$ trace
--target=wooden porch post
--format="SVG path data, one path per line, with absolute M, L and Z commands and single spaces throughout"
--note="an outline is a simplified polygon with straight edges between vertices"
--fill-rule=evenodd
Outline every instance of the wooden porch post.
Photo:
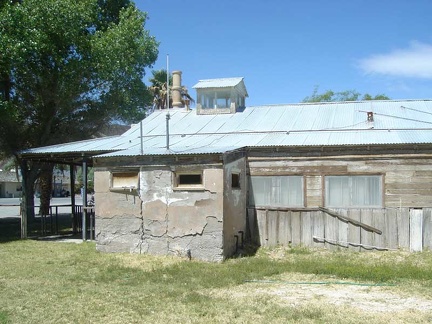
M 87 182 L 88 178 L 87 173 L 87 159 L 83 157 L 83 162 L 82 166 L 83 170 L 82 176 L 83 176 L 82 200 L 82 238 L 84 242 L 86 239 L 86 233 L 87 229 L 86 222 L 87 208 L 86 210 L 87 204 Z

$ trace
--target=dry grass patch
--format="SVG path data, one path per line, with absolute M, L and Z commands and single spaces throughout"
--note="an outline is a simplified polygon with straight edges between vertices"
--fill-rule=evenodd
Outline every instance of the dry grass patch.
M 254 282 L 248 282 L 233 289 L 217 289 L 209 291 L 201 291 L 204 295 L 208 294 L 215 298 L 228 298 L 240 305 L 244 304 L 253 305 L 255 300 L 264 300 L 276 306 L 300 313 L 304 313 L 308 310 L 320 314 L 319 318 L 325 322 L 342 323 L 360 323 L 365 320 L 371 323 L 429 323 L 432 319 L 432 299 L 406 294 L 400 295 L 394 286 L 372 286 L 342 281 L 337 281 L 331 277 L 292 273 L 286 273 L 281 275 Z
M 431 321 L 432 255 L 428 253 L 407 255 L 403 253 L 348 253 L 300 249 L 261 249 L 255 256 L 228 260 L 222 263 L 192 262 L 177 257 L 99 253 L 92 243 L 78 244 L 29 241 L 0 243 L 0 323 L 166 323 L 170 322 L 185 323 L 358 323 L 366 321 L 373 323 L 419 323 Z M 351 282 L 361 284 L 396 284 L 381 287 L 336 284 L 335 282 Z M 315 282 L 329 282 L 322 286 Z

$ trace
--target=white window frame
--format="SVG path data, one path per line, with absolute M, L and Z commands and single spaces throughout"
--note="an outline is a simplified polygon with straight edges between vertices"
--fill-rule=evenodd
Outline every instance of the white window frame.
M 173 189 L 176 190 L 204 190 L 204 175 L 202 171 L 182 171 L 180 172 L 175 172 L 174 175 L 174 184 Z M 196 176 L 200 176 L 200 183 L 182 183 L 181 180 L 180 180 L 182 176 L 189 176 L 187 175 Z
M 325 207 L 351 208 L 383 208 L 383 176 L 375 174 L 373 175 L 366 175 L 329 175 L 325 176 L 324 184 L 325 188 Z M 338 188 L 336 183 L 330 184 L 335 181 L 344 181 L 345 183 Z M 335 195 L 336 194 L 340 195 L 339 202 L 336 202 L 336 199 L 332 199 L 331 195 Z M 379 186 L 370 191 L 367 187 L 375 185 Z M 362 191 L 362 197 L 354 196 L 359 194 L 358 191 Z M 362 187 L 364 188 L 357 189 L 357 187 Z M 363 184 L 359 183 L 361 180 Z M 364 201 L 361 204 L 360 201 Z

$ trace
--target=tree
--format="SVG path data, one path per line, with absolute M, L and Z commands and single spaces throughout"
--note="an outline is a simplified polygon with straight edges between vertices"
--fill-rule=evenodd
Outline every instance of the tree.
M 366 93 L 362 98 L 360 93 L 354 90 L 347 90 L 339 92 L 335 92 L 331 90 L 328 90 L 323 93 L 318 93 L 318 87 L 316 86 L 311 96 L 305 97 L 302 102 L 326 102 L 347 101 L 370 100 L 389 100 L 389 98 L 383 94 L 372 96 Z
M 150 98 L 142 81 L 146 67 L 151 67 L 157 57 L 158 42 L 144 28 L 147 15 L 139 11 L 130 0 L 85 0 L 75 1 L 53 0 L 23 0 L 19 1 L 1 1 L 0 6 L 0 78 L 4 95 L 0 101 L 0 150 L 6 155 L 14 154 L 25 178 L 23 187 L 24 203 L 27 207 L 26 212 L 30 219 L 33 215 L 34 184 L 38 176 L 53 167 L 38 162 L 21 160 L 17 152 L 23 149 L 88 138 L 111 121 L 137 120 L 144 115 L 142 101 Z
M 152 84 L 149 88 L 153 96 L 153 107 L 158 109 L 162 109 L 166 108 L 167 104 L 167 95 L 168 91 L 167 82 L 167 70 L 163 69 L 158 70 L 153 70 L 152 73 L 153 77 L 150 80 L 151 84 Z M 169 86 L 172 87 L 172 77 L 170 74 L 169 79 Z M 171 108 L 171 99 L 169 105 Z

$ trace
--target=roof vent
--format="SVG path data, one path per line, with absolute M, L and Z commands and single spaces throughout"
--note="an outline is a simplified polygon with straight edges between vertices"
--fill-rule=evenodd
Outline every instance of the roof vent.
M 374 120 L 374 113 L 370 111 L 371 112 L 367 112 L 367 121 L 369 122 L 373 122 Z

